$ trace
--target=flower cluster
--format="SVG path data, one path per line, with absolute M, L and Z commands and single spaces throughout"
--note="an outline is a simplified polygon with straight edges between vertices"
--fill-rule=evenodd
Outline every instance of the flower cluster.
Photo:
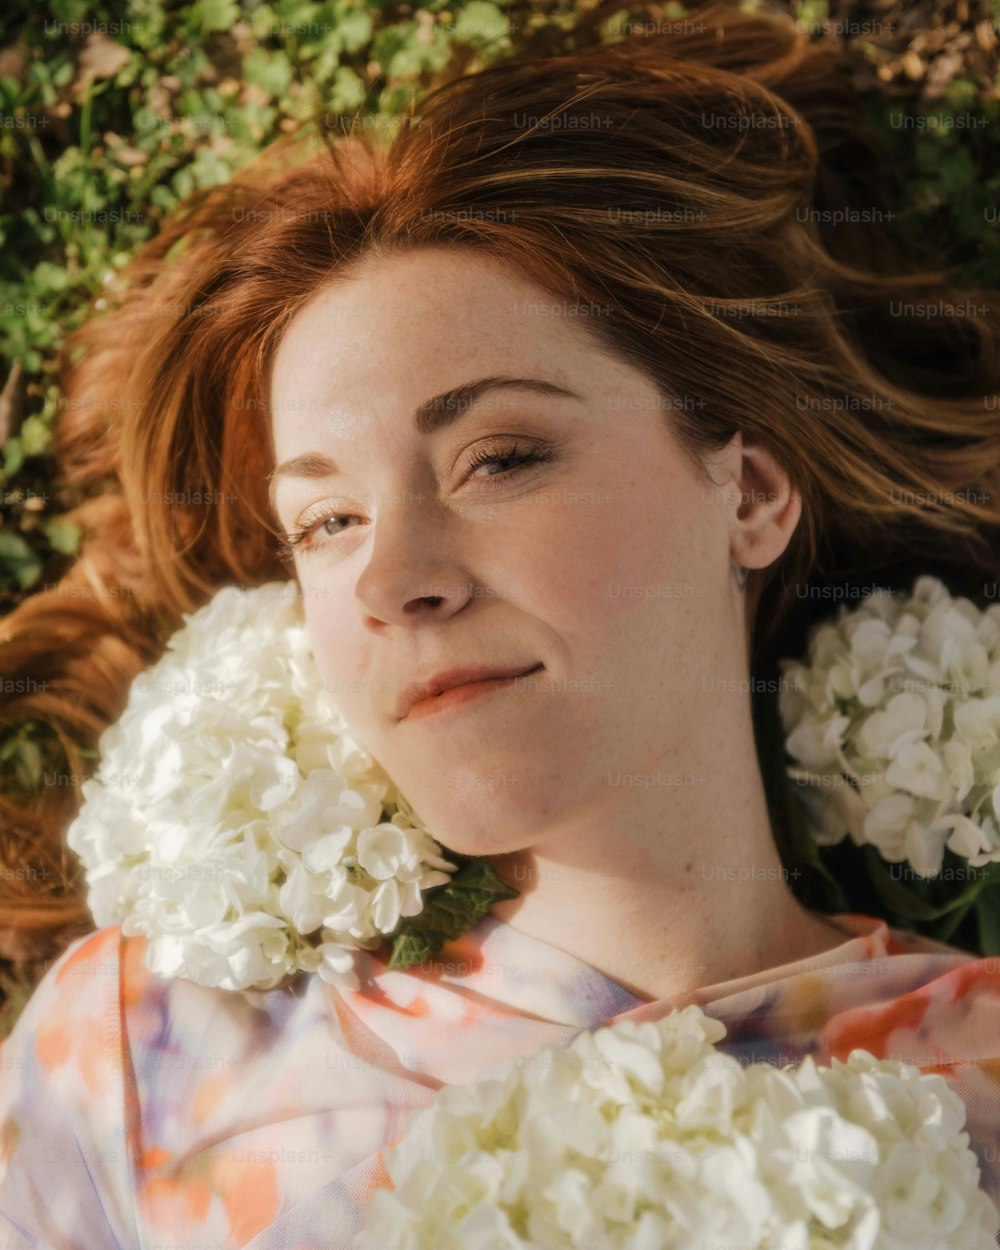
M 548 1047 L 528 1058 L 496 1064 L 472 1084 L 444 1087 L 432 1105 L 413 1114 L 401 1142 L 382 1151 L 393 1188 L 376 1190 L 353 1250 L 394 1246 L 411 1250 L 597 1250 L 691 1250 L 711 1245 L 771 1250 L 994 1250 L 1000 1213 L 979 1185 L 980 1169 L 965 1130 L 965 1106 L 941 1076 L 858 1049 L 826 1068 L 808 1058 L 781 1070 L 768 1063 L 743 1064 L 715 1048 L 726 1027 L 692 1004 L 652 1022 L 620 1021 L 577 1036 L 568 1048 Z
M 148 936 L 147 965 L 155 972 L 228 989 L 268 989 L 302 969 L 354 988 L 353 949 L 372 948 L 423 907 L 422 891 L 449 881 L 452 864 L 380 767 L 352 737 L 323 685 L 307 641 L 298 587 L 289 580 L 249 590 L 226 586 L 198 611 L 188 614 L 157 663 L 133 681 L 123 716 L 104 731 L 99 742 L 100 767 L 82 785 L 84 803 L 66 838 L 87 869 L 89 907 L 99 927 L 121 918 L 123 934 Z
M 780 708 L 788 752 L 798 763 L 788 774 L 803 785 L 803 795 L 819 845 L 833 845 L 849 834 L 855 845 L 873 844 L 888 862 L 908 861 L 919 876 L 932 877 L 940 872 L 945 846 L 977 868 L 1000 860 L 1000 604 L 981 610 L 966 598 L 953 598 L 937 577 L 921 576 L 908 597 L 879 589 L 850 612 L 842 607 L 837 621 L 823 622 L 812 635 L 807 662 L 784 660 Z

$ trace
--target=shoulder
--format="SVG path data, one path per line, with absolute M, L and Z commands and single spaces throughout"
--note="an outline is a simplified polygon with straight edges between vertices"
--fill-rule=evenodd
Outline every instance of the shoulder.
M 854 1001 L 839 1004 L 824 1030 L 824 1041 L 830 1052 L 844 1058 L 853 1047 L 862 1047 L 879 1057 L 900 1059 L 925 1068 L 965 1062 L 987 1064 L 1000 1062 L 1000 956 L 985 957 L 920 934 L 882 925 L 882 948 L 859 968 Z M 870 975 L 859 976 L 862 969 Z
M 163 976 L 147 967 L 148 938 L 124 935 L 118 923 L 75 939 L 48 968 L 0 1049 L 0 1110 L 12 1095 L 3 1074 L 30 1066 L 61 1092 L 92 1098 L 116 1093 L 123 1082 L 140 1107 L 153 1098 L 166 1096 L 165 1091 L 174 1081 L 178 1100 L 186 1096 L 209 1068 L 234 1076 L 241 1066 L 267 1049 L 265 1033 L 273 1045 L 300 1003 L 296 995 L 278 990 L 259 995 L 204 986 L 183 978 Z
M 1000 1209 L 1000 956 L 984 957 L 914 934 L 892 929 L 886 959 L 871 961 L 872 976 L 862 990 L 864 998 L 831 1014 L 822 1031 L 821 1050 L 844 1061 L 858 1047 L 879 1058 L 903 1062 L 943 1078 L 964 1105 L 964 1125 L 981 1170 L 981 1184 Z
M 113 924 L 74 939 L 48 967 L 0 1047 L 0 1115 L 19 1120 L 40 1115 L 43 1104 L 59 1102 L 69 1114 L 77 1114 L 82 1131 L 94 1125 L 108 1132 L 122 1130 L 126 1101 L 133 1102 L 136 1090 L 133 1060 L 150 1031 L 143 1023 L 149 1018 L 150 1005 L 169 995 L 170 986 L 146 968 L 144 958 L 147 943 L 144 938 L 123 936 L 121 924 Z
M 275 1215 L 277 1166 L 268 1158 L 248 1170 L 226 1143 L 236 1140 L 270 1148 L 292 1113 L 307 1104 L 324 1051 L 322 1000 L 276 990 L 253 1002 L 248 996 L 158 974 L 146 968 L 148 941 L 112 925 L 75 939 L 50 966 L 0 1047 L 0 1219 L 30 1232 L 29 1245 L 80 1245 L 76 1230 L 87 1228 L 90 1250 L 138 1245 L 137 1219 L 166 1237 L 183 1227 L 208 1245 L 222 1220 L 240 1228 L 249 1220 L 262 1228 Z M 58 1202 L 51 1196 L 53 1166 L 60 1176 Z M 246 1194 L 245 1180 L 256 1176 L 260 1193 Z M 220 1194 L 221 1208 L 205 1209 Z M 319 1159 L 322 1137 L 312 1145 Z
M 75 1079 L 93 1095 L 108 1094 L 110 1079 L 121 1072 L 119 996 L 122 938 L 118 924 L 75 939 L 48 968 L 18 1017 L 9 1036 L 0 1043 L 0 1107 L 11 1097 L 11 1075 L 30 1067 L 61 1085 Z
M 125 1110 L 127 1089 L 120 1010 L 121 933 L 116 925 L 76 939 L 51 964 L 0 1047 L 0 1213 L 13 1228 L 26 1231 L 28 1245 L 77 1245 L 75 1229 L 87 1227 L 94 1249 L 136 1243 Z M 58 1169 L 58 1192 L 53 1192 L 53 1168 Z

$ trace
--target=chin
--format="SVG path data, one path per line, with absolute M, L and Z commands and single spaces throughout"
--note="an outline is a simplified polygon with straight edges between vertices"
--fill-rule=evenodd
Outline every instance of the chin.
M 469 856 L 504 854 L 531 844 L 539 826 L 522 811 L 511 811 L 504 805 L 496 805 L 483 790 L 477 796 L 456 801 L 453 795 L 431 794 L 419 787 L 412 793 L 402 790 L 436 841 L 455 852 Z
M 483 774 L 466 767 L 439 774 L 436 781 L 424 773 L 415 777 L 408 789 L 402 776 L 398 780 L 398 786 L 437 842 L 459 854 L 475 856 L 508 854 L 533 847 L 579 801 L 579 794 L 559 793 L 550 778 L 560 773 L 548 767 L 542 771 L 547 777 L 524 779 L 518 784 L 498 772 Z
M 424 800 L 423 794 L 415 793 L 412 797 L 404 791 L 407 798 L 435 841 L 439 843 L 447 854 L 449 850 L 465 856 L 481 856 L 505 854 L 531 844 L 533 840 L 531 831 L 497 816 L 488 810 L 488 804 L 481 804 L 474 814 L 467 813 L 466 805 L 456 805 L 447 801 Z
M 470 836 L 459 833 L 452 837 L 439 833 L 428 823 L 432 835 L 441 848 L 440 854 L 447 858 L 451 854 L 477 858 L 507 855 L 531 846 L 530 838 L 523 843 L 518 842 L 512 843 L 508 836 L 499 835 L 495 841 L 485 837 Z

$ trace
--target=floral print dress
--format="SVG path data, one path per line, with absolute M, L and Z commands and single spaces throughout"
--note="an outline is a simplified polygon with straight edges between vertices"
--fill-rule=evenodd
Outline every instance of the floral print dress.
M 615 1018 L 652 1019 L 694 1001 L 728 1027 L 719 1047 L 745 1063 L 845 1059 L 855 1046 L 944 1075 L 966 1104 L 970 1144 L 980 1161 L 982 1185 L 1000 1207 L 1000 958 L 985 959 L 890 927 L 877 917 L 842 913 L 843 943 L 819 955 L 663 1000 L 647 1001 L 578 959 L 487 915 L 433 960 L 405 971 L 387 969 L 388 947 L 354 955 L 360 988 L 333 987 L 312 975 L 271 991 L 226 992 L 153 975 L 144 968 L 145 940 L 110 926 L 75 940 L 47 971 L 0 1050 L 0 1250 L 349 1250 L 375 1187 L 388 1184 L 378 1151 L 401 1137 L 412 1112 L 431 1103 L 442 1084 L 469 1082 L 496 1063 L 559 1044 Z

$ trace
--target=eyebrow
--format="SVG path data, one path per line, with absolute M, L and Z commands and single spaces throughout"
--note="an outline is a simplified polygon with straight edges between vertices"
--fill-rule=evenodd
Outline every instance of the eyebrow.
M 487 392 L 502 389 L 526 389 L 542 395 L 582 400 L 584 396 L 554 383 L 538 379 L 489 376 L 462 384 L 430 399 L 418 406 L 413 415 L 413 426 L 419 434 L 430 434 L 447 426 L 459 418 Z M 279 481 L 287 477 L 310 479 L 326 478 L 338 472 L 338 467 L 332 459 L 320 452 L 306 452 L 280 463 L 266 479 L 270 482 L 269 497 L 273 509 L 276 488 Z

